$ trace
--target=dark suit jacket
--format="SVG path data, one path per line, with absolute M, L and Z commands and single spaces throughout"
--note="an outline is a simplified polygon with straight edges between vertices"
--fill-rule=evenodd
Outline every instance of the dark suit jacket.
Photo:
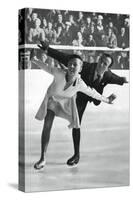
M 108 84 L 114 84 L 123 85 L 124 83 L 124 78 L 117 75 L 113 73 L 112 73 L 110 69 L 106 72 L 105 72 L 101 81 L 100 82 L 96 80 L 96 81 L 93 80 L 94 78 L 96 68 L 97 64 L 98 63 L 92 63 L 92 64 L 85 62 L 83 62 L 83 68 L 81 72 L 81 77 L 87 85 L 91 87 L 92 88 L 96 89 L 101 95 L 103 92 L 104 87 Z M 70 54 L 67 54 L 51 48 L 49 47 L 47 50 L 47 55 L 55 59 L 59 62 L 67 66 L 67 64 L 70 59 Z M 79 101 L 82 105 L 82 102 L 86 102 L 87 101 L 92 102 L 96 105 L 99 105 L 100 103 L 101 102 L 88 96 L 80 92 L 79 91 L 77 95 L 78 103 Z

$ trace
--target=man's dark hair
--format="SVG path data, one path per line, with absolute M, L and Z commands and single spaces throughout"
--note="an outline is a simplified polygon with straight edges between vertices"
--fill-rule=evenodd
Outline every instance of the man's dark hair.
M 110 54 L 106 53 L 103 53 L 102 56 L 105 56 L 111 59 L 111 65 L 110 63 L 109 68 L 111 68 L 114 62 L 113 58 Z

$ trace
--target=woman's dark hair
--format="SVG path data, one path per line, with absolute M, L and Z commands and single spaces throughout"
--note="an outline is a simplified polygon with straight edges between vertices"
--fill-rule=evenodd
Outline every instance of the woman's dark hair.
M 80 56 L 76 54 L 72 54 L 68 56 L 68 61 L 70 61 L 72 59 L 76 59 L 77 58 L 81 60 L 82 61 L 83 61 L 81 57 L 82 56 Z

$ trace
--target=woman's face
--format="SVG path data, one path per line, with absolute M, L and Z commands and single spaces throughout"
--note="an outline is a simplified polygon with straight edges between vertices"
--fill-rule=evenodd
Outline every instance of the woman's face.
M 77 76 L 79 73 L 80 71 L 81 73 L 82 67 L 83 62 L 78 58 L 73 58 L 75 59 L 71 59 L 68 63 L 68 72 L 67 72 L 69 77 L 73 78 Z

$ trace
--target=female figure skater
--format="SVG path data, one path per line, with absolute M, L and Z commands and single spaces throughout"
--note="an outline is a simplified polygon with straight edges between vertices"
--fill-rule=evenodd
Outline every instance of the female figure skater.
M 58 116 L 62 118 L 67 119 L 70 123 L 68 127 L 71 128 L 79 128 L 80 126 L 79 118 L 77 109 L 76 104 L 76 94 L 77 92 L 81 92 L 91 97 L 106 103 L 111 104 L 116 97 L 114 94 L 110 95 L 109 97 L 105 97 L 97 92 L 95 89 L 92 89 L 88 86 L 85 83 L 81 78 L 79 73 L 81 72 L 83 63 L 82 58 L 78 55 L 74 54 L 70 55 L 67 68 L 64 66 L 60 68 L 58 68 L 44 64 L 41 60 L 39 60 L 35 57 L 33 51 L 31 54 L 31 61 L 37 65 L 40 68 L 53 75 L 54 79 L 52 83 L 49 87 L 46 94 L 44 99 L 36 115 L 36 119 L 40 120 L 44 120 L 44 124 L 42 132 L 41 141 L 41 156 L 38 162 L 34 164 L 34 168 L 39 170 L 43 168 L 46 162 L 46 152 L 50 137 L 50 133 L 53 122 L 55 116 Z

